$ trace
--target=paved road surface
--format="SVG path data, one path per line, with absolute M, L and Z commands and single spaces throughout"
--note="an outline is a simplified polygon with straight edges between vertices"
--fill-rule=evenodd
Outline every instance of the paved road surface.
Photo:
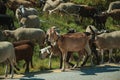
M 110 66 L 112 65 L 103 65 L 105 66 L 93 67 L 89 67 L 73 70 L 67 70 L 66 72 L 62 72 L 59 70 L 58 69 L 56 70 L 41 72 L 35 72 L 23 75 L 18 75 L 16 76 L 15 74 L 15 80 L 120 80 L 120 65 L 114 66 L 115 65 Z

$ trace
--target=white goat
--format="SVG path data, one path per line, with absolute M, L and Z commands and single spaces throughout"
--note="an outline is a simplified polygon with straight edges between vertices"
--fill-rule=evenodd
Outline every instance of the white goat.
M 11 77 L 12 79 L 14 75 L 14 64 L 16 64 L 16 59 L 13 45 L 11 44 L 13 43 L 7 42 L 3 41 L 5 42 L 0 42 L 0 63 L 5 62 L 6 62 L 6 68 L 5 73 L 5 77 L 7 77 L 8 73 L 8 65 L 10 64 L 12 68 Z
M 51 59 L 53 55 L 60 55 L 61 53 L 58 47 L 57 46 L 57 45 L 53 46 L 48 46 L 42 49 L 40 49 L 41 55 L 42 60 L 43 59 L 47 57 L 49 54 L 49 67 L 51 70 L 52 62 L 51 64 Z M 61 67 L 61 64 L 60 65 Z
M 26 17 L 30 15 L 38 15 L 38 11 L 34 8 L 25 8 L 25 7 L 21 5 L 20 7 L 16 9 L 16 14 L 15 14 L 17 19 L 19 20 L 17 21 L 20 21 L 22 17 Z
M 4 29 L 3 34 L 5 34 L 5 36 L 12 37 L 17 40 L 19 41 L 20 40 L 29 40 L 37 42 L 40 46 L 44 46 L 45 34 L 45 33 L 42 29 L 32 28 L 21 28 L 23 27 L 19 28 L 15 30 L 5 30 Z

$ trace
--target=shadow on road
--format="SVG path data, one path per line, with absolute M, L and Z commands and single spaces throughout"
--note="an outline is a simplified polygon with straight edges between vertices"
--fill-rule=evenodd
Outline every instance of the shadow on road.
M 93 67 L 85 68 L 81 68 L 80 71 L 84 73 L 79 75 L 96 75 L 98 73 L 109 72 L 120 71 L 120 66 L 114 66 L 104 65 L 106 66 L 97 67 Z
M 30 80 L 44 80 L 46 79 L 35 78 L 35 75 L 39 74 L 50 73 L 53 71 L 45 70 L 45 71 L 42 71 L 32 72 L 22 74 L 25 75 L 19 80 L 27 80 L 25 79 Z
M 44 80 L 46 79 L 42 79 L 38 78 L 40 79 L 34 78 L 29 79 L 31 78 L 27 79 L 19 79 L 22 80 Z

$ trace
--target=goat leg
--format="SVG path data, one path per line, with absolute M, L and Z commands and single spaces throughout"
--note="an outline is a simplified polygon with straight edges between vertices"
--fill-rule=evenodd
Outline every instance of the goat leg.
M 70 61 L 69 61 L 72 54 L 72 52 L 69 52 L 67 53 L 66 62 L 68 66 L 72 66 L 73 68 L 74 64 L 70 63 Z
M 89 57 L 88 54 L 83 61 L 84 62 L 80 65 L 83 66 L 86 64 L 86 63 Z

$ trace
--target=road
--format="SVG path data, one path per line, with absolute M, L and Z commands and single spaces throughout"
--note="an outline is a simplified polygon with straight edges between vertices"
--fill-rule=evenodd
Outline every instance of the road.
M 36 72 L 32 72 L 28 74 L 21 75 L 17 75 L 17 77 L 15 74 L 15 80 L 120 80 L 120 65 L 114 66 L 116 65 L 107 65 L 107 64 L 103 66 L 93 67 L 87 67 L 79 69 L 71 70 L 66 70 L 65 72 L 61 72 L 59 69 L 55 70 L 51 70 L 43 72 L 38 72 L 40 71 Z

